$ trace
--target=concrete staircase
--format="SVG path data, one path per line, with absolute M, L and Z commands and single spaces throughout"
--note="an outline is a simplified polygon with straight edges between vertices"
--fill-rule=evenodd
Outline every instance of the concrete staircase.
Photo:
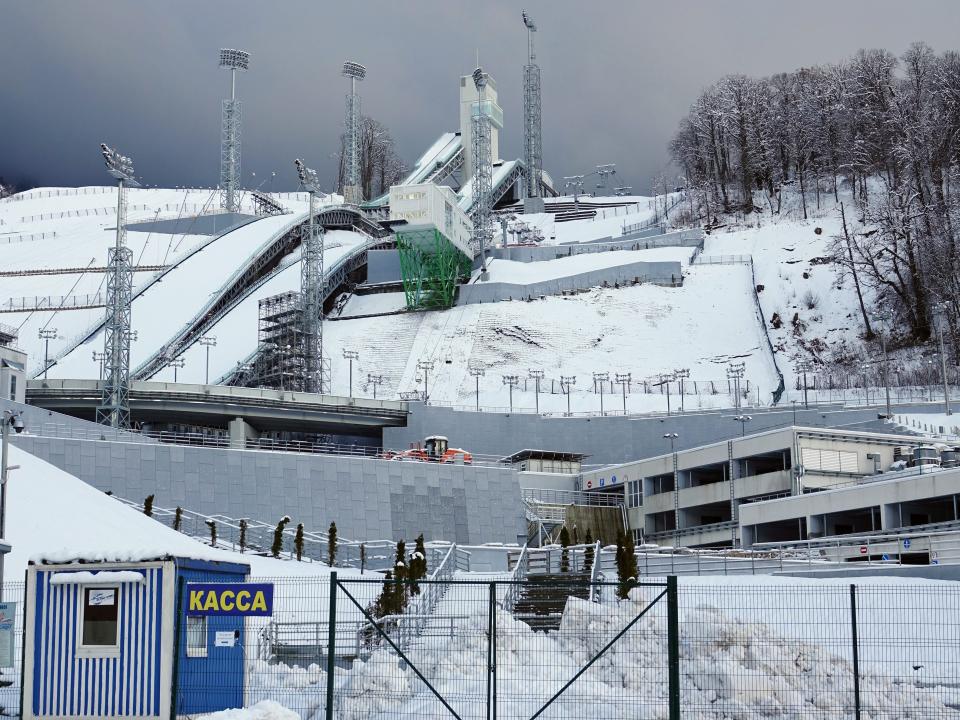
M 577 573 L 554 573 L 532 574 L 527 576 L 514 607 L 514 616 L 531 627 L 535 631 L 559 630 L 567 599 L 573 597 L 588 600 L 590 596 L 590 585 L 591 577 L 589 572 Z

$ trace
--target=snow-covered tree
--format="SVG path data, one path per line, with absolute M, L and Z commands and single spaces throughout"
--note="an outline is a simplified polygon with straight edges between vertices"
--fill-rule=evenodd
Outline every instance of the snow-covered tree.
M 271 547 L 271 553 L 274 558 L 279 558 L 283 548 L 283 535 L 286 525 L 291 521 L 291 517 L 284 515 L 279 521 L 274 531 L 272 544 Z

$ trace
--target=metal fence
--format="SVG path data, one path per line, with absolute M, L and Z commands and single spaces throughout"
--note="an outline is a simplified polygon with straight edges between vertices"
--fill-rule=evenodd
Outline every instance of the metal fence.
M 16 611 L 14 616 L 13 639 L 14 646 L 13 651 L 14 663 L 13 667 L 0 667 L 0 716 L 20 717 L 21 685 L 23 634 L 23 626 L 24 616 L 23 611 L 24 589 L 24 582 L 3 582 L 2 591 L 2 602 L 7 603 L 16 603 Z
M 377 575 L 275 579 L 273 617 L 247 620 L 244 650 L 244 705 L 272 699 L 306 718 L 530 718 L 797 719 L 960 718 L 960 587 L 950 583 L 850 583 L 776 578 L 698 579 L 650 578 L 627 587 L 611 577 L 586 576 L 581 568 L 565 573 L 531 574 L 522 582 L 505 576 L 475 575 L 399 584 Z M 226 679 L 212 676 L 206 679 L 216 687 Z

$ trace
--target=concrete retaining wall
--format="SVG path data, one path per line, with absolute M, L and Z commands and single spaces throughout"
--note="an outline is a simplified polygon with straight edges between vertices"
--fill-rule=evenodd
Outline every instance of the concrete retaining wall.
M 582 290 L 604 285 L 612 286 L 643 282 L 670 285 L 683 283 L 681 265 L 678 261 L 660 261 L 656 262 L 641 262 L 590 271 L 552 280 L 525 284 L 497 282 L 478 282 L 460 286 L 457 303 L 461 305 L 533 298 L 548 295 L 560 295 L 564 293 Z
M 426 538 L 447 540 L 459 543 L 516 542 L 525 532 L 517 473 L 511 469 L 400 462 L 356 458 L 43 437 L 20 435 L 13 440 L 14 444 L 101 490 L 135 501 L 155 493 L 155 503 L 162 507 L 180 506 L 205 514 L 221 514 L 236 518 L 246 517 L 271 522 L 287 513 L 310 530 L 324 530 L 334 520 L 343 537 L 364 540 L 405 538 L 409 541 L 423 531 Z
M 703 242 L 703 234 L 701 230 L 687 230 L 664 234 L 645 234 L 651 231 L 644 231 L 619 238 L 606 237 L 583 243 L 541 246 L 504 247 L 492 249 L 487 253 L 488 257 L 523 262 L 536 262 L 547 261 L 579 254 L 602 252 L 616 250 L 639 250 L 663 247 L 699 247 Z

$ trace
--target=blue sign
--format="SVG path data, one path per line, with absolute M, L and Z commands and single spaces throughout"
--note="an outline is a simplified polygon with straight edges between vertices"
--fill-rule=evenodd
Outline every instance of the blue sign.
M 904 549 L 909 549 L 911 544 L 911 540 L 909 538 L 905 538 L 903 541 L 903 545 Z
M 616 475 L 612 475 L 611 478 L 611 484 L 615 484 L 617 483 L 617 479 Z
M 885 552 L 882 556 L 882 560 L 885 561 L 889 561 L 890 558 L 888 554 L 886 553 Z
M 272 616 L 273 594 L 273 585 L 269 583 L 187 583 L 187 605 L 186 614 L 191 615 L 224 616 Z

